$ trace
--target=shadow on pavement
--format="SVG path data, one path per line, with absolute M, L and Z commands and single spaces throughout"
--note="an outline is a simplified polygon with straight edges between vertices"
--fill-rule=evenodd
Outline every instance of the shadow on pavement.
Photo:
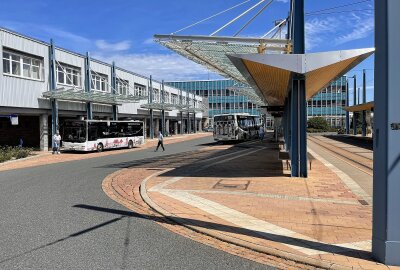
M 253 141 L 248 144 L 235 144 L 231 147 L 227 149 L 219 149 L 204 151 L 190 151 L 177 154 L 165 155 L 144 159 L 119 163 L 109 164 L 99 167 L 102 168 L 143 168 L 150 169 L 155 168 L 174 169 L 161 175 L 164 176 L 202 177 L 230 177 L 234 178 L 249 177 L 281 177 L 290 175 L 284 173 L 282 161 L 278 159 L 278 155 L 279 149 L 277 144 L 273 144 L 269 142 L 267 144 L 256 141 Z M 251 154 L 241 158 L 223 164 L 223 170 L 221 165 L 213 164 L 228 158 L 234 158 L 236 151 L 238 156 L 245 151 L 250 151 L 260 149 L 263 147 L 266 148 L 255 154 Z M 246 166 L 244 167 L 244 159 L 246 159 Z M 207 161 L 212 158 L 214 160 Z
M 291 237 L 256 231 L 238 227 L 226 225 L 194 219 L 173 217 L 159 217 L 148 215 L 144 215 L 134 212 L 101 207 L 83 204 L 77 204 L 72 207 L 120 215 L 120 216 L 116 221 L 126 217 L 130 217 L 146 219 L 158 222 L 171 224 L 171 221 L 176 222 L 183 225 L 187 225 L 199 227 L 216 230 L 223 232 L 234 233 L 267 240 L 283 244 L 289 244 L 295 246 L 302 247 L 329 253 L 342 254 L 350 257 L 361 258 L 372 261 L 371 253 L 369 252 L 342 247 L 329 244 L 312 241 Z

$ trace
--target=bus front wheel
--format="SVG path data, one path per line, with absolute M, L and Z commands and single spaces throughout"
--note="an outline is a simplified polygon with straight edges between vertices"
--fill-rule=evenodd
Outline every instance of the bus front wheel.
M 134 148 L 133 147 L 133 142 L 131 139 L 128 143 L 128 149 Z
M 97 146 L 97 152 L 102 152 L 104 148 L 104 147 L 102 143 L 99 143 Z

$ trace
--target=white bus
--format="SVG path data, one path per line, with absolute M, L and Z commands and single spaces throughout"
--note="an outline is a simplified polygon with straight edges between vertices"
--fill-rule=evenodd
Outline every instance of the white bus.
M 254 116 L 244 113 L 235 113 L 237 114 L 232 114 L 214 115 L 214 141 L 233 141 L 248 140 L 257 138 L 260 125 L 261 125 L 259 116 Z
M 63 124 L 61 129 L 62 145 L 64 150 L 85 151 L 96 151 L 100 152 L 106 149 L 112 149 L 125 147 L 130 148 L 144 143 L 144 124 L 140 121 L 116 121 L 94 120 L 66 120 Z

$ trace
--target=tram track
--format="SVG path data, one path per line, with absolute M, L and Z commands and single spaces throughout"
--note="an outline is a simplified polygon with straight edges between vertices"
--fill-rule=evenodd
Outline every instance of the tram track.
M 328 152 L 334 155 L 338 159 L 355 168 L 373 177 L 373 166 L 368 164 L 372 162 L 373 160 L 369 158 L 362 156 L 347 150 L 328 143 L 321 140 L 313 136 L 308 136 L 308 140 L 321 147 Z

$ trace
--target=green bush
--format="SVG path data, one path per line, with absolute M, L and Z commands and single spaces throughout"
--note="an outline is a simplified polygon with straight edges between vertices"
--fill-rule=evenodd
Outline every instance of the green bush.
M 13 159 L 11 158 L 19 159 L 27 157 L 31 154 L 32 150 L 33 149 L 28 148 L 14 147 L 7 146 L 3 147 L 0 147 L 0 163 L 3 162 L 7 161 Z
M 20 148 L 20 149 L 16 151 L 15 158 L 18 159 L 24 158 L 28 157 L 31 153 L 31 149 L 24 148 Z
M 315 132 L 324 132 L 329 131 L 330 128 L 328 123 L 324 118 L 320 117 L 313 117 L 308 120 L 307 123 L 308 130 L 319 130 Z
M 329 128 L 329 126 L 327 122 L 324 118 L 320 117 L 313 117 L 315 118 L 310 118 L 307 123 L 308 128 L 320 130 L 328 130 Z

